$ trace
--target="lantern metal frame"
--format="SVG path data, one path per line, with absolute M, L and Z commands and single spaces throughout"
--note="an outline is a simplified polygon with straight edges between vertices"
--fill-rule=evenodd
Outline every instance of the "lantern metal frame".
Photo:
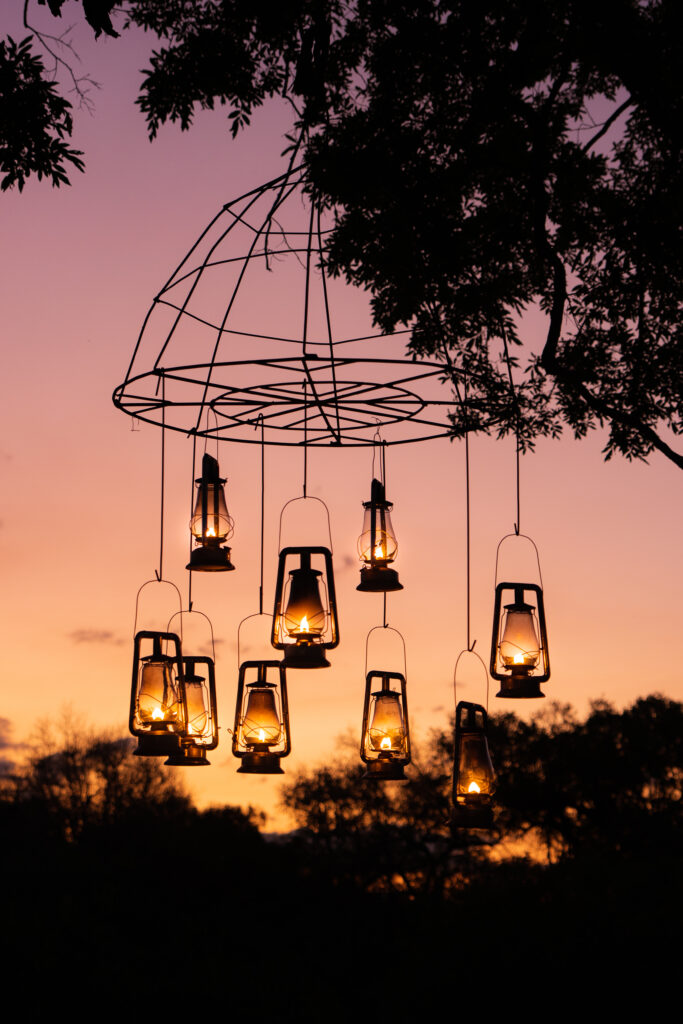
M 253 774 L 285 774 L 280 765 L 280 760 L 291 753 L 291 727 L 290 723 L 285 664 L 280 660 L 255 659 L 242 662 L 239 667 L 239 675 L 232 745 L 232 752 L 235 757 L 241 759 L 241 765 L 238 769 L 238 773 Z M 280 736 L 277 743 L 248 743 L 244 738 L 243 729 L 248 691 L 255 686 L 272 686 L 275 703 L 279 697 Z M 278 672 L 278 684 L 269 683 L 267 679 L 269 669 Z M 248 673 L 256 669 L 257 677 L 254 683 L 246 682 Z
M 142 630 L 135 633 L 129 725 L 130 733 L 138 738 L 138 746 L 134 752 L 135 756 L 169 756 L 178 750 L 187 715 L 184 690 L 177 681 L 182 673 L 183 660 L 180 637 L 175 633 L 151 630 Z M 179 711 L 175 721 L 159 721 L 148 726 L 140 720 L 139 709 L 139 691 L 145 661 L 150 661 L 154 656 L 165 662 L 175 669 Z M 152 641 L 153 647 L 152 655 L 141 656 L 142 643 L 146 640 Z M 171 645 L 174 651 L 172 655 L 162 654 L 162 644 Z
M 411 762 L 411 747 L 407 695 L 407 675 L 405 641 L 401 633 L 392 627 L 384 625 L 371 628 L 366 638 L 366 648 L 365 669 L 366 677 L 360 745 L 360 758 L 366 766 L 365 778 L 377 781 L 406 781 L 404 770 Z M 404 737 L 401 750 L 384 750 L 374 751 L 370 749 L 370 719 L 373 706 L 373 699 L 383 693 L 390 693 L 399 697 L 404 729 Z M 388 630 L 398 635 L 402 642 L 404 669 L 403 673 L 392 671 L 375 669 L 368 671 L 368 653 L 371 634 L 379 629 Z M 372 693 L 373 682 L 377 679 L 381 680 L 382 688 Z M 401 688 L 395 691 L 391 690 L 389 684 L 394 679 Z
M 488 746 L 488 713 L 482 705 L 461 700 L 456 706 L 455 719 L 455 744 L 454 759 L 452 824 L 456 827 L 468 829 L 489 829 L 493 827 L 494 817 L 491 798 L 495 788 L 495 779 Z M 465 737 L 475 735 L 481 737 L 482 745 L 491 768 L 491 783 L 488 792 L 458 792 L 459 786 L 461 755 Z M 476 721 L 480 716 L 481 724 Z
M 501 698 L 532 699 L 545 697 L 539 686 L 550 678 L 549 649 L 542 580 L 538 550 L 533 540 L 526 535 L 516 533 L 504 536 L 498 544 L 496 555 L 495 582 L 495 594 L 489 671 L 492 677 L 502 684 L 496 696 Z M 499 667 L 500 659 L 501 628 L 504 620 L 503 612 L 516 606 L 530 612 L 539 643 L 539 666 L 523 664 Z M 498 582 L 498 568 L 501 548 L 505 541 L 512 538 L 526 540 L 532 545 L 536 559 L 539 583 L 517 581 L 509 582 Z M 535 605 L 527 604 L 524 597 L 530 591 L 535 597 Z M 514 605 L 504 605 L 505 594 L 512 592 Z
M 228 510 L 223 490 L 228 478 L 220 477 L 219 461 L 208 453 L 204 453 L 202 463 L 202 475 L 194 480 L 198 490 L 193 505 L 190 527 L 194 543 L 190 555 L 190 560 L 186 567 L 189 571 L 214 572 L 233 571 L 235 567 L 230 560 L 231 547 L 222 546 L 234 533 L 234 521 Z M 214 537 L 207 536 L 207 526 L 210 515 L 218 519 L 221 515 L 219 508 L 221 495 L 225 504 L 227 525 L 228 529 L 223 537 L 218 536 Z M 197 537 L 192 531 L 192 524 L 196 517 L 197 507 L 201 505 L 201 537 Z M 213 487 L 213 510 L 209 510 L 208 493 L 209 487 Z
M 207 751 L 215 749 L 218 744 L 218 726 L 215 669 L 214 659 L 207 656 L 183 655 L 183 672 L 178 682 L 184 693 L 186 712 L 185 729 L 179 740 L 179 749 L 173 752 L 164 763 L 170 766 L 207 766 L 211 763 L 207 757 Z M 197 665 L 204 665 L 207 671 L 206 690 L 209 705 L 205 707 L 209 728 L 202 734 L 188 733 L 190 725 L 186 686 L 189 681 L 201 678 L 203 683 L 204 677 L 193 676 Z
M 329 667 L 330 663 L 325 656 L 325 651 L 335 648 L 339 642 L 339 624 L 332 556 L 331 528 L 328 507 L 322 499 L 305 495 L 286 502 L 281 511 L 278 541 L 279 555 L 271 633 L 271 643 L 274 648 L 283 652 L 286 667 L 308 669 Z M 306 640 L 300 637 L 290 641 L 285 639 L 287 632 L 284 626 L 289 580 L 285 578 L 287 574 L 306 569 L 324 578 L 320 579 L 325 591 L 320 603 L 325 617 L 325 623 L 319 639 Z M 296 545 L 281 547 L 283 517 L 288 507 L 299 501 L 316 501 L 325 509 L 329 547 L 321 546 Z M 324 562 L 324 571 L 313 569 L 310 561 L 312 556 L 320 556 Z M 287 559 L 299 557 L 299 570 L 287 568 Z
M 463 829 L 475 829 L 490 830 L 494 824 L 492 797 L 495 790 L 495 774 L 488 745 L 488 709 L 489 679 L 484 662 L 471 646 L 459 653 L 455 664 L 453 682 L 455 705 L 454 751 L 451 823 L 454 830 Z M 460 793 L 461 784 L 460 777 L 462 765 L 461 755 L 464 737 L 475 734 L 481 737 L 480 757 L 487 762 L 490 770 L 490 778 L 488 788 L 484 791 Z M 471 655 L 477 660 L 484 674 L 486 707 L 479 703 L 457 700 L 458 668 L 465 655 Z
M 376 557 L 378 518 L 380 533 L 393 538 L 397 552 L 398 546 L 393 529 L 387 530 L 386 517 L 394 505 L 386 499 L 384 482 L 373 478 L 371 485 L 371 500 L 363 503 L 364 510 L 370 513 L 370 556 L 368 560 L 362 554 L 361 541 L 368 531 L 363 530 L 358 541 L 358 548 L 361 559 L 364 563 L 360 571 L 361 579 L 356 589 L 361 592 L 382 593 L 399 591 L 403 589 L 396 570 L 390 567 L 389 563 L 394 561 L 395 553 L 386 557 Z

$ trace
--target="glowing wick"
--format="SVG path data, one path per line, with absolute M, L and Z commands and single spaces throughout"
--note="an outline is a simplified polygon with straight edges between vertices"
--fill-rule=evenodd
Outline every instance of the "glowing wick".
M 525 657 L 523 653 L 517 653 L 519 654 L 515 654 L 513 660 L 513 664 L 524 664 L 524 657 Z
M 374 557 L 380 559 L 384 558 L 383 557 L 383 550 L 381 544 L 377 544 L 375 550 Z
M 164 715 L 164 711 L 160 708 L 155 708 L 152 713 L 152 720 L 163 720 L 165 716 Z
M 213 526 L 207 528 L 206 535 L 207 538 L 215 538 L 216 536 L 216 532 Z
M 380 749 L 385 750 L 390 750 L 392 745 L 389 737 L 384 737 L 381 741 L 380 745 Z
M 263 729 L 259 729 L 259 733 L 258 738 L 259 738 L 259 742 L 265 742 L 266 738 L 265 730 Z
M 307 618 L 308 617 L 304 616 L 303 617 L 300 624 L 300 632 L 304 633 L 308 633 L 310 630 Z
M 482 788 L 474 781 L 469 784 L 468 793 L 480 793 Z

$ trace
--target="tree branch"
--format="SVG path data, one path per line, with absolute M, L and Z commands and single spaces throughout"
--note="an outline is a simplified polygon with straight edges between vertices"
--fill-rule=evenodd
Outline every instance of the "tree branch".
M 586 153 L 600 138 L 604 136 L 611 126 L 628 107 L 634 105 L 634 100 L 630 97 L 617 108 L 607 119 L 596 133 L 582 148 L 581 152 Z

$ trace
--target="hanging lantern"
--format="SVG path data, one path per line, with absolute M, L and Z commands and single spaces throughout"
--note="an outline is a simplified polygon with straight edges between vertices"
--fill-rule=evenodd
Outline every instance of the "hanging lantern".
M 205 752 L 216 747 L 218 743 L 218 733 L 214 660 L 209 657 L 192 656 L 183 658 L 184 671 L 178 680 L 179 686 L 183 692 L 186 714 L 184 731 L 179 740 L 179 748 L 174 751 L 164 764 L 176 766 L 202 766 L 210 764 Z M 196 666 L 205 666 L 205 675 L 198 674 Z
M 323 547 L 286 547 L 280 551 L 271 641 L 274 647 L 284 651 L 284 662 L 287 667 L 304 668 L 317 668 L 330 666 L 324 654 L 326 650 L 336 647 L 339 641 L 338 622 L 331 551 Z M 324 568 L 316 569 L 312 563 L 313 556 L 317 559 L 317 564 Z
M 406 680 L 402 673 L 371 671 L 366 675 L 366 685 L 360 751 L 361 758 L 367 766 L 366 777 L 381 780 L 405 780 L 404 767 L 410 763 L 410 744 L 407 707 Z M 390 688 L 392 680 L 398 684 L 397 689 Z M 379 690 L 371 690 L 379 682 Z
M 195 571 L 225 571 L 234 570 L 234 566 L 230 561 L 230 548 L 220 546 L 233 534 L 234 524 L 228 512 L 224 492 L 225 479 L 220 477 L 218 461 L 205 452 L 202 463 L 202 476 L 196 480 L 197 492 L 194 509 L 190 524 L 191 532 L 196 544 L 191 553 L 190 561 L 186 568 Z
M 244 661 L 240 666 L 232 750 L 234 755 L 242 760 L 238 773 L 263 774 L 284 774 L 279 761 L 290 753 L 291 741 L 285 667 L 283 661 Z
M 129 727 L 132 734 L 138 737 L 138 746 L 134 753 L 139 756 L 163 756 L 172 754 L 178 750 L 180 736 L 185 729 L 186 711 L 184 692 L 178 681 L 182 673 L 182 657 L 180 639 L 176 634 L 152 631 L 141 631 L 135 634 Z M 142 654 L 151 641 L 151 653 Z M 164 653 L 163 647 L 167 651 L 171 649 L 173 653 Z
M 389 592 L 403 589 L 396 571 L 388 566 L 396 557 L 398 546 L 392 526 L 390 512 L 393 506 L 386 500 L 384 484 L 373 478 L 371 486 L 371 501 L 363 503 L 364 511 L 363 531 L 358 540 L 358 553 L 364 564 L 361 570 L 361 581 L 356 590 L 368 592 Z
M 499 583 L 496 588 L 490 670 L 492 677 L 501 682 L 501 687 L 496 696 L 514 698 L 538 698 L 544 696 L 539 685 L 550 677 L 547 635 L 542 588 L 536 584 L 526 583 Z
M 495 777 L 488 747 L 487 734 L 488 719 L 485 709 L 479 704 L 460 701 L 456 708 L 455 751 L 453 786 L 453 806 L 452 825 L 464 828 L 491 828 L 493 824 L 492 794 L 495 790 Z

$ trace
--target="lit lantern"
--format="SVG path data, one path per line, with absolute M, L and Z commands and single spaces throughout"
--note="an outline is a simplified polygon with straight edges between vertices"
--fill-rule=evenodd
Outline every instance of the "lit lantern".
M 210 454 L 204 454 L 202 464 L 202 476 L 196 480 L 197 492 L 194 509 L 190 524 L 191 532 L 196 544 L 191 553 L 190 561 L 186 568 L 196 571 L 229 571 L 235 568 L 230 561 L 230 548 L 220 546 L 233 534 L 234 524 L 228 512 L 224 492 L 225 479 L 220 477 L 218 462 Z
M 495 790 L 495 777 L 488 747 L 487 734 L 488 719 L 485 709 L 479 704 L 461 701 L 456 708 L 455 751 L 453 787 L 453 807 L 452 824 L 464 828 L 491 828 L 493 824 L 492 794 Z
M 178 766 L 201 766 L 210 764 L 205 751 L 216 748 L 218 741 L 218 732 L 216 698 L 215 671 L 213 659 L 208 657 L 191 656 L 183 659 L 184 670 L 178 681 L 183 692 L 186 711 L 186 719 L 183 732 L 179 741 L 179 748 L 172 753 L 164 764 Z M 205 675 L 198 675 L 197 666 L 205 666 L 206 670 Z
M 274 647 L 284 651 L 284 662 L 287 667 L 304 668 L 317 668 L 330 666 L 324 654 L 326 650 L 336 647 L 339 641 L 338 622 L 331 551 L 323 547 L 286 547 L 280 551 L 271 641 Z M 316 569 L 311 562 L 314 555 L 323 569 Z
M 406 680 L 402 674 L 392 672 L 372 671 L 367 674 L 360 751 L 361 760 L 367 765 L 366 778 L 381 780 L 405 780 L 404 767 L 410 763 L 410 744 L 407 707 Z M 396 690 L 391 688 L 392 680 L 399 686 Z M 373 692 L 373 686 L 379 682 L 381 687 Z
M 496 588 L 490 668 L 491 676 L 502 683 L 497 696 L 513 698 L 538 698 L 544 696 L 539 685 L 550 677 L 547 635 L 542 588 L 536 584 L 524 583 L 499 583 Z
M 152 631 L 140 631 L 135 636 L 129 728 L 132 734 L 138 737 L 138 746 L 134 753 L 139 756 L 166 756 L 178 751 L 180 734 L 184 731 L 186 712 L 184 693 L 178 682 L 182 672 L 182 657 L 180 639 L 176 634 Z M 144 649 L 151 644 L 151 652 L 143 654 Z M 167 650 L 174 653 L 164 653 L 162 646 Z
M 265 774 L 284 774 L 279 761 L 290 753 L 291 743 L 285 667 L 283 661 L 244 661 L 240 667 L 232 750 L 234 755 L 242 760 L 238 773 Z
M 378 479 L 373 479 L 371 486 L 371 500 L 363 503 L 364 511 L 363 531 L 358 541 L 358 553 L 364 564 L 361 570 L 361 581 L 356 590 L 368 592 L 387 592 L 403 589 L 396 571 L 388 566 L 396 557 L 398 547 L 391 523 L 390 512 L 393 505 L 386 500 L 384 486 Z

